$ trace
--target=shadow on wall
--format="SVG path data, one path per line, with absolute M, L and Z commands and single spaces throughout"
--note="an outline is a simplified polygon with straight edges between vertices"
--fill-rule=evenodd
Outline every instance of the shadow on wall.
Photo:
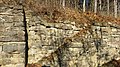
M 107 63 L 104 64 L 100 67 L 120 67 L 120 59 L 118 60 L 113 59 Z
M 112 59 L 112 60 L 107 63 L 106 63 L 99 67 L 120 67 L 120 59 L 118 60 Z M 33 64 L 27 64 L 27 67 L 50 67 L 50 66 L 38 64 L 39 63 L 35 63 Z

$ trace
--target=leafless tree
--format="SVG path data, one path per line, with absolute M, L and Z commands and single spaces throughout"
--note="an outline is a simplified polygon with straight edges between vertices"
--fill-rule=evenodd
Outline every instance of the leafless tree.
M 101 12 L 102 6 L 102 2 L 103 1 L 99 0 L 99 8 Z
M 117 0 L 114 0 L 114 15 L 116 19 L 117 17 Z
M 83 12 L 85 12 L 86 8 L 85 9 L 86 1 L 87 0 L 84 0 L 83 3 Z
M 97 0 L 94 0 L 94 4 L 95 2 L 94 7 L 94 13 L 97 13 Z
M 109 0 L 107 0 L 107 14 L 109 17 L 110 10 L 109 7 L 110 9 Z
M 63 6 L 64 9 L 65 7 L 65 0 L 63 0 L 62 4 Z

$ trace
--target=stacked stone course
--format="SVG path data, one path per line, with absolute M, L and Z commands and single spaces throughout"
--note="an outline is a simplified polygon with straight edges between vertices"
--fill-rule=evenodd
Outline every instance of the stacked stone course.
M 23 7 L 19 5 L 20 6 L 7 6 L 5 5 L 1 6 L 0 4 L 0 66 L 3 67 L 25 67 L 26 60 L 28 60 L 28 64 L 31 65 L 37 64 L 50 66 L 53 67 L 60 67 L 58 66 L 67 67 L 97 67 L 102 65 L 103 64 L 108 62 L 113 59 L 119 59 L 120 57 L 120 26 L 114 23 L 108 22 L 103 23 L 99 22 L 92 22 L 95 24 L 90 26 L 92 27 L 86 29 L 85 25 L 80 24 L 83 26 L 76 26 L 75 22 L 67 21 L 69 20 L 63 21 L 59 21 L 62 23 L 50 23 L 45 20 L 44 20 L 39 16 L 31 15 L 35 13 L 30 10 L 25 10 L 25 14 L 23 11 Z M 26 57 L 27 53 L 25 46 L 27 45 L 29 49 L 28 52 L 28 57 Z M 25 20 L 27 23 L 27 32 L 25 30 Z M 70 43 L 66 42 L 65 42 L 67 38 L 70 39 Z M 24 37 L 28 37 L 28 44 L 26 44 L 26 38 Z M 26 32 L 29 36 L 25 36 Z
M 7 6 L 5 5 L 1 6 L 0 4 L 0 66 L 3 67 L 24 67 L 25 65 L 24 66 L 25 60 L 25 38 L 24 33 L 25 35 L 24 29 L 23 14 L 22 6 Z

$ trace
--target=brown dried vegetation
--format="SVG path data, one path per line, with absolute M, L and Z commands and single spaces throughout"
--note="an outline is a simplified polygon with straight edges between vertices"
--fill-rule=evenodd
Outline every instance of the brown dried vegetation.
M 84 13 L 80 11 L 73 8 L 68 8 L 66 7 L 65 9 L 60 6 L 56 6 L 56 7 L 48 5 L 45 5 L 34 0 L 28 0 L 28 1 L 26 0 L 25 4 L 23 4 L 27 7 L 26 8 L 33 10 L 36 14 L 37 15 L 41 16 L 41 17 L 49 22 L 50 22 L 54 23 L 52 22 L 58 23 L 62 21 L 67 20 L 76 22 L 76 25 L 83 24 L 87 24 L 87 26 L 91 25 L 93 21 L 94 22 L 100 22 L 105 23 L 110 22 L 120 24 L 120 19 L 118 18 L 116 18 L 104 16 L 90 12 L 86 12 Z
M 42 67 L 41 64 L 34 63 L 32 64 L 27 64 L 27 66 L 25 67 Z
M 65 8 L 66 9 L 62 8 L 62 6 L 55 4 L 57 5 L 52 5 L 55 3 L 51 2 L 46 2 L 50 4 L 45 4 L 45 1 L 43 0 L 44 1 L 40 0 L 23 0 L 23 4 L 22 2 L 23 6 L 25 6 L 25 8 L 29 9 L 35 12 L 35 14 L 40 16 L 49 22 L 57 22 L 57 23 L 61 21 L 68 20 L 76 22 L 76 25 L 81 24 L 85 24 L 86 22 L 89 26 L 92 22 L 92 21 L 99 22 L 105 22 L 103 23 L 107 22 L 111 22 L 115 23 L 120 24 L 120 18 L 115 18 L 111 17 L 103 16 L 90 12 L 86 12 L 84 13 L 80 11 L 73 8 L 69 8 L 65 7 Z M 22 1 L 22 0 L 0 0 L 4 2 L 3 3 L 7 4 L 11 4 L 14 5 L 19 4 L 20 1 Z

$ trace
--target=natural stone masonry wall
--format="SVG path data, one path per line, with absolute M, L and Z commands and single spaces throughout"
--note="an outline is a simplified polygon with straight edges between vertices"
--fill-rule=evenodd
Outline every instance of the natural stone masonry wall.
M 94 22 L 93 23 L 89 29 L 85 29 L 87 28 L 83 25 L 81 27 L 80 25 L 76 26 L 75 22 L 65 21 L 60 21 L 60 23 L 49 23 L 38 16 L 33 16 L 34 12 L 27 10 L 26 9 L 24 14 L 22 6 L 7 6 L 3 5 L 2 7 L 0 4 L 0 55 L 0 66 L 3 67 L 24 67 L 25 64 L 27 60 L 29 64 L 33 63 L 37 63 L 43 65 L 47 65 L 53 67 L 96 67 L 100 66 L 104 63 L 108 62 L 112 59 L 119 59 L 120 57 L 120 31 L 120 27 L 119 25 L 108 22 L 103 23 L 99 22 L 100 23 Z M 28 48 L 29 46 L 28 55 L 28 60 L 27 57 L 27 52 L 26 48 L 27 42 L 27 36 L 28 38 Z M 70 39 L 70 41 L 66 42 L 65 41 L 66 38 Z M 27 25 L 25 28 L 25 21 L 27 21 Z M 49 60 L 45 60 L 48 56 L 49 58 Z M 51 59 L 50 55 L 54 56 Z M 84 35 L 84 29 L 86 33 Z M 61 47 L 61 45 L 64 45 L 64 47 Z M 27 32 L 26 29 L 25 29 L 27 26 Z M 25 34 L 27 33 L 28 35 Z M 55 54 L 56 51 L 56 56 Z M 51 62 L 49 61 L 50 60 L 51 60 Z
M 100 63 L 100 65 L 101 65 L 113 59 L 118 59 L 116 60 L 120 59 L 120 33 L 119 29 L 120 31 L 120 26 L 116 24 L 108 23 L 106 25 L 100 24 L 102 25 L 98 24 L 95 24 L 95 26 L 93 26 L 93 30 L 97 29 L 96 30 L 96 32 L 100 39 L 98 40 L 101 40 L 97 43 L 100 43 L 100 46 L 98 46 L 98 54 L 97 52 L 98 59 L 98 63 Z
M 0 67 L 24 67 L 25 59 L 25 38 L 24 33 L 25 35 L 24 28 L 23 17 L 23 13 L 22 6 L 12 6 L 0 5 Z
M 27 19 L 28 25 L 28 37 L 29 35 L 28 42 L 29 49 L 28 53 L 29 57 L 28 58 L 28 63 L 33 63 L 37 62 L 42 58 L 48 55 L 50 55 L 50 53 L 55 51 L 58 47 L 58 46 L 62 44 L 64 38 L 67 37 L 71 36 L 75 33 L 77 33 L 80 29 L 79 27 L 78 29 L 76 28 L 73 29 L 72 27 L 76 27 L 74 26 L 74 22 L 70 23 L 72 24 L 67 24 L 68 21 L 67 21 L 63 23 L 47 23 L 47 22 L 42 20 L 39 16 L 31 16 L 26 12 Z
M 113 59 L 119 59 L 120 57 L 120 50 L 119 46 L 120 38 L 120 27 L 119 25 L 108 22 L 102 23 L 101 22 L 97 23 L 96 22 L 92 24 L 90 30 L 87 31 L 87 34 L 84 34 L 80 36 L 78 35 L 75 37 L 74 38 L 73 36 L 79 32 L 80 30 L 84 30 L 85 27 L 75 26 L 75 22 L 65 21 L 61 21 L 61 23 L 48 23 L 47 21 L 43 20 L 38 16 L 32 16 L 32 11 L 26 11 L 26 14 L 28 26 L 28 44 L 29 48 L 28 55 L 28 63 L 40 63 L 43 65 L 47 65 L 53 67 L 91 67 L 96 67 L 100 66 L 105 63 L 108 62 Z M 58 55 L 61 55 L 59 61 L 57 56 L 53 55 L 54 56 L 51 60 L 51 62 L 47 60 L 46 61 L 42 61 L 47 58 L 42 59 L 44 58 L 42 57 L 49 57 L 49 55 L 53 54 L 54 51 L 58 49 L 59 50 L 60 50 L 61 53 Z M 66 47 L 62 49 L 63 48 L 57 49 L 59 48 L 57 47 L 61 45 L 65 42 L 63 40 L 68 37 L 72 37 L 72 42 Z M 83 36 L 83 38 L 80 37 Z

